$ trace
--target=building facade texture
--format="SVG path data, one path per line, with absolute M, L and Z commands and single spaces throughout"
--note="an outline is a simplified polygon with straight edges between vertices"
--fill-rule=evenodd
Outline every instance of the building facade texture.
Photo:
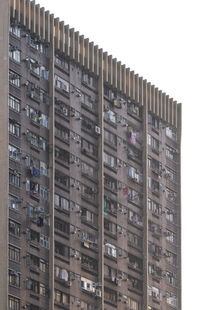
M 67 25 L 31 0 L 1 0 L 0 7 L 0 161 L 1 168 L 0 183 L 0 271 L 0 310 L 47 310 L 70 309 L 93 310 L 181 310 L 181 202 L 180 177 L 181 105 L 142 78 Z

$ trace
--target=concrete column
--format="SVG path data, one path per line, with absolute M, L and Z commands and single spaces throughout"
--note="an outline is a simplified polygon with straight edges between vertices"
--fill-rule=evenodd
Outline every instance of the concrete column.
M 50 176 L 49 180 L 50 200 L 49 206 L 50 222 L 50 232 L 49 236 L 50 240 L 49 259 L 49 287 L 50 291 L 49 304 L 49 309 L 54 310 L 54 245 L 54 191 L 55 181 L 54 183 L 55 177 L 55 134 L 54 132 L 55 128 L 54 123 L 55 125 L 55 112 L 54 91 L 55 93 L 54 84 L 54 52 L 55 48 L 54 43 L 54 17 L 52 14 L 50 17 L 50 64 L 49 68 L 50 72 L 49 89 L 50 102 L 49 113 L 50 124 L 49 137 L 49 164 Z
M 99 121 L 98 125 L 101 129 L 101 133 L 98 138 L 98 206 L 99 210 L 98 215 L 98 229 L 99 233 L 98 238 L 99 255 L 98 260 L 98 274 L 99 276 L 98 281 L 102 284 L 101 288 L 102 292 L 101 300 L 99 297 L 98 308 L 100 310 L 104 310 L 104 164 L 103 160 L 104 148 L 104 120 L 103 115 L 104 107 L 103 100 L 104 96 L 103 77 L 103 52 L 101 49 L 99 52 L 99 69 L 98 92 L 99 96 L 98 109 L 98 113 Z
M 9 33 L 9 23 L 10 17 L 9 12 L 10 12 L 8 0 L 0 0 L 0 19 L 1 23 L 0 30 L 0 158 L 1 176 L 2 180 L 0 183 L 0 245 L 1 252 L 0 257 L 0 275 L 1 273 L 0 281 L 0 309 L 8 309 L 8 193 L 9 189 L 8 180 L 8 170 L 9 168 L 8 151 L 8 93 L 9 89 L 8 84 L 8 80 L 9 60 L 8 55 Z
M 143 136 L 143 152 L 142 156 L 143 166 L 143 216 L 143 310 L 147 310 L 148 308 L 148 182 L 147 184 L 148 176 L 148 167 L 147 163 L 148 159 L 148 147 L 147 143 L 148 125 L 148 109 L 147 82 L 143 81 L 144 85 L 143 86 Z

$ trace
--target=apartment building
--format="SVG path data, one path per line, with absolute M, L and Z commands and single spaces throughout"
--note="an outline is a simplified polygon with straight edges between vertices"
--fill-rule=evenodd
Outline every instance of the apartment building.
M 0 309 L 19 310 L 52 310 L 67 309 L 96 310 L 181 310 L 181 192 L 180 187 L 181 125 L 181 105 L 104 51 L 34 2 L 27 0 L 0 0 L 0 106 L 0 162 L 1 166 L 0 185 L 0 272 Z

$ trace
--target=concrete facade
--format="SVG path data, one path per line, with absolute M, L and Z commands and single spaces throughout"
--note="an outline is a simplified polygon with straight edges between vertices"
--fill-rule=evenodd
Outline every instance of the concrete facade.
M 108 54 L 86 38 L 32 1 L 26 0 L 11 0 L 10 4 L 6 1 L 1 1 L 2 18 L 0 54 L 1 58 L 1 107 L 0 116 L 1 120 L 0 161 L 2 168 L 0 187 L 1 200 L 0 217 L 0 244 L 3 254 L 0 259 L 1 278 L 0 287 L 0 308 L 12 310 L 27 309 L 31 310 L 64 309 L 99 310 L 125 309 L 134 310 L 181 310 L 181 181 L 180 168 L 181 146 L 181 105 Z

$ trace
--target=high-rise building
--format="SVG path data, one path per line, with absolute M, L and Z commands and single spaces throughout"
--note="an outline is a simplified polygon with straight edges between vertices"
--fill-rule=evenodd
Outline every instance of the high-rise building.
M 0 222 L 0 310 L 56 310 L 60 309 L 105 310 L 181 310 L 181 211 L 180 178 L 181 105 L 152 85 L 88 40 L 35 3 L 27 0 L 0 0 L 0 7 Z

